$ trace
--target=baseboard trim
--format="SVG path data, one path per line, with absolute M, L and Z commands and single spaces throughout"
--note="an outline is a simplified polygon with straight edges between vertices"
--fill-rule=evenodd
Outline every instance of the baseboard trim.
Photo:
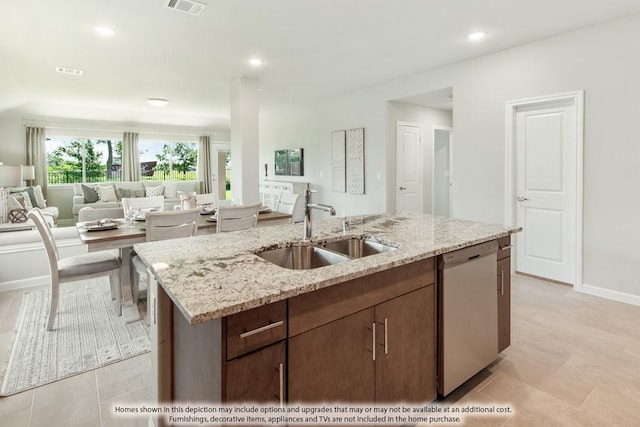
M 24 279 L 9 281 L 0 283 L 0 292 L 11 291 L 30 288 L 50 284 L 50 278 L 49 274 L 44 276 L 41 276 Z
M 578 291 L 584 293 L 608 299 L 630 304 L 640 306 L 640 295 L 632 294 L 604 288 L 586 284 L 582 284 L 582 285 Z

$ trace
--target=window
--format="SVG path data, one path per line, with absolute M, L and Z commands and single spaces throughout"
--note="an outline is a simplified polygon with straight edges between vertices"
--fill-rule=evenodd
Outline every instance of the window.
M 122 140 L 99 138 L 52 137 L 48 137 L 46 141 L 48 172 L 48 184 L 59 184 L 91 182 L 120 181 L 122 173 L 121 168 L 122 160 Z
M 146 140 L 139 141 L 141 169 L 142 180 L 162 180 L 193 181 L 197 180 L 197 172 L 196 172 L 198 149 L 198 144 L 189 142 L 173 142 Z

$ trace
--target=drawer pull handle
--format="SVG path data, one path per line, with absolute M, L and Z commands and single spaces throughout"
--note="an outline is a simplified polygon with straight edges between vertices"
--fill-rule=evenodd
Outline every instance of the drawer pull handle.
M 507 250 L 513 247 L 513 245 L 509 245 L 501 247 L 500 246 L 500 250 L 505 251 L 503 250 Z
M 386 317 L 384 320 L 384 341 L 385 355 L 389 354 L 388 353 L 388 320 Z
M 283 408 L 284 404 L 284 367 L 283 363 L 279 363 L 279 392 L 280 408 Z
M 245 332 L 241 334 L 240 333 L 240 338 L 243 339 L 256 334 L 281 326 L 285 323 L 281 320 L 276 322 L 275 322 L 255 329 L 250 331 Z
M 372 353 L 373 361 L 377 360 L 376 359 L 376 325 L 374 321 L 372 324 Z
M 504 295 L 504 270 L 501 270 L 500 274 L 501 276 L 501 295 Z

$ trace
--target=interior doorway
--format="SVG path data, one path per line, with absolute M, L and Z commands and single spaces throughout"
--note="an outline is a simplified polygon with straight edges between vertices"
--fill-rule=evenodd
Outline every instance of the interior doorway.
M 387 168 L 389 172 L 387 186 L 387 210 L 392 211 L 410 211 L 434 214 L 434 154 L 434 128 L 452 129 L 453 125 L 453 88 L 449 87 L 391 100 L 387 102 L 388 146 Z M 419 139 L 416 132 L 421 127 Z
M 452 210 L 452 200 L 453 182 L 452 178 L 453 168 L 453 153 L 452 149 L 453 137 L 453 129 L 449 127 L 441 127 L 435 126 L 433 129 L 434 138 L 433 171 L 433 214 L 441 216 L 450 217 L 453 215 Z
M 421 123 L 397 122 L 396 141 L 396 212 L 423 212 L 423 194 L 422 135 L 423 129 Z
M 583 124 L 583 91 L 507 102 L 507 186 L 506 190 L 507 218 L 511 223 L 523 227 L 523 232 L 515 234 L 515 271 L 570 284 L 580 291 L 582 279 L 582 176 Z

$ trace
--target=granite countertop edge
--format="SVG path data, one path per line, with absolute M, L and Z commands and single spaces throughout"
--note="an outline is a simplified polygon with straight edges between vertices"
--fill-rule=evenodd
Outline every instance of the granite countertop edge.
M 380 214 L 327 220 L 320 222 L 316 228 L 318 232 L 310 242 L 300 242 L 301 224 L 265 227 L 252 230 L 168 241 L 143 243 L 134 246 L 135 251 L 150 268 L 159 284 L 188 322 L 195 325 L 335 285 L 340 283 L 470 246 L 497 239 L 518 232 L 521 228 L 501 225 L 415 214 L 396 215 L 392 214 Z M 280 267 L 258 257 L 255 253 L 265 248 L 287 246 L 293 244 L 309 244 L 324 240 L 334 240 L 347 237 L 367 238 L 400 247 L 395 251 L 355 259 L 339 264 L 308 270 L 291 270 Z M 346 220 L 351 224 L 349 233 L 343 233 L 341 225 Z M 438 234 L 447 235 L 447 239 L 441 239 Z M 412 236 L 407 230 L 417 230 Z

